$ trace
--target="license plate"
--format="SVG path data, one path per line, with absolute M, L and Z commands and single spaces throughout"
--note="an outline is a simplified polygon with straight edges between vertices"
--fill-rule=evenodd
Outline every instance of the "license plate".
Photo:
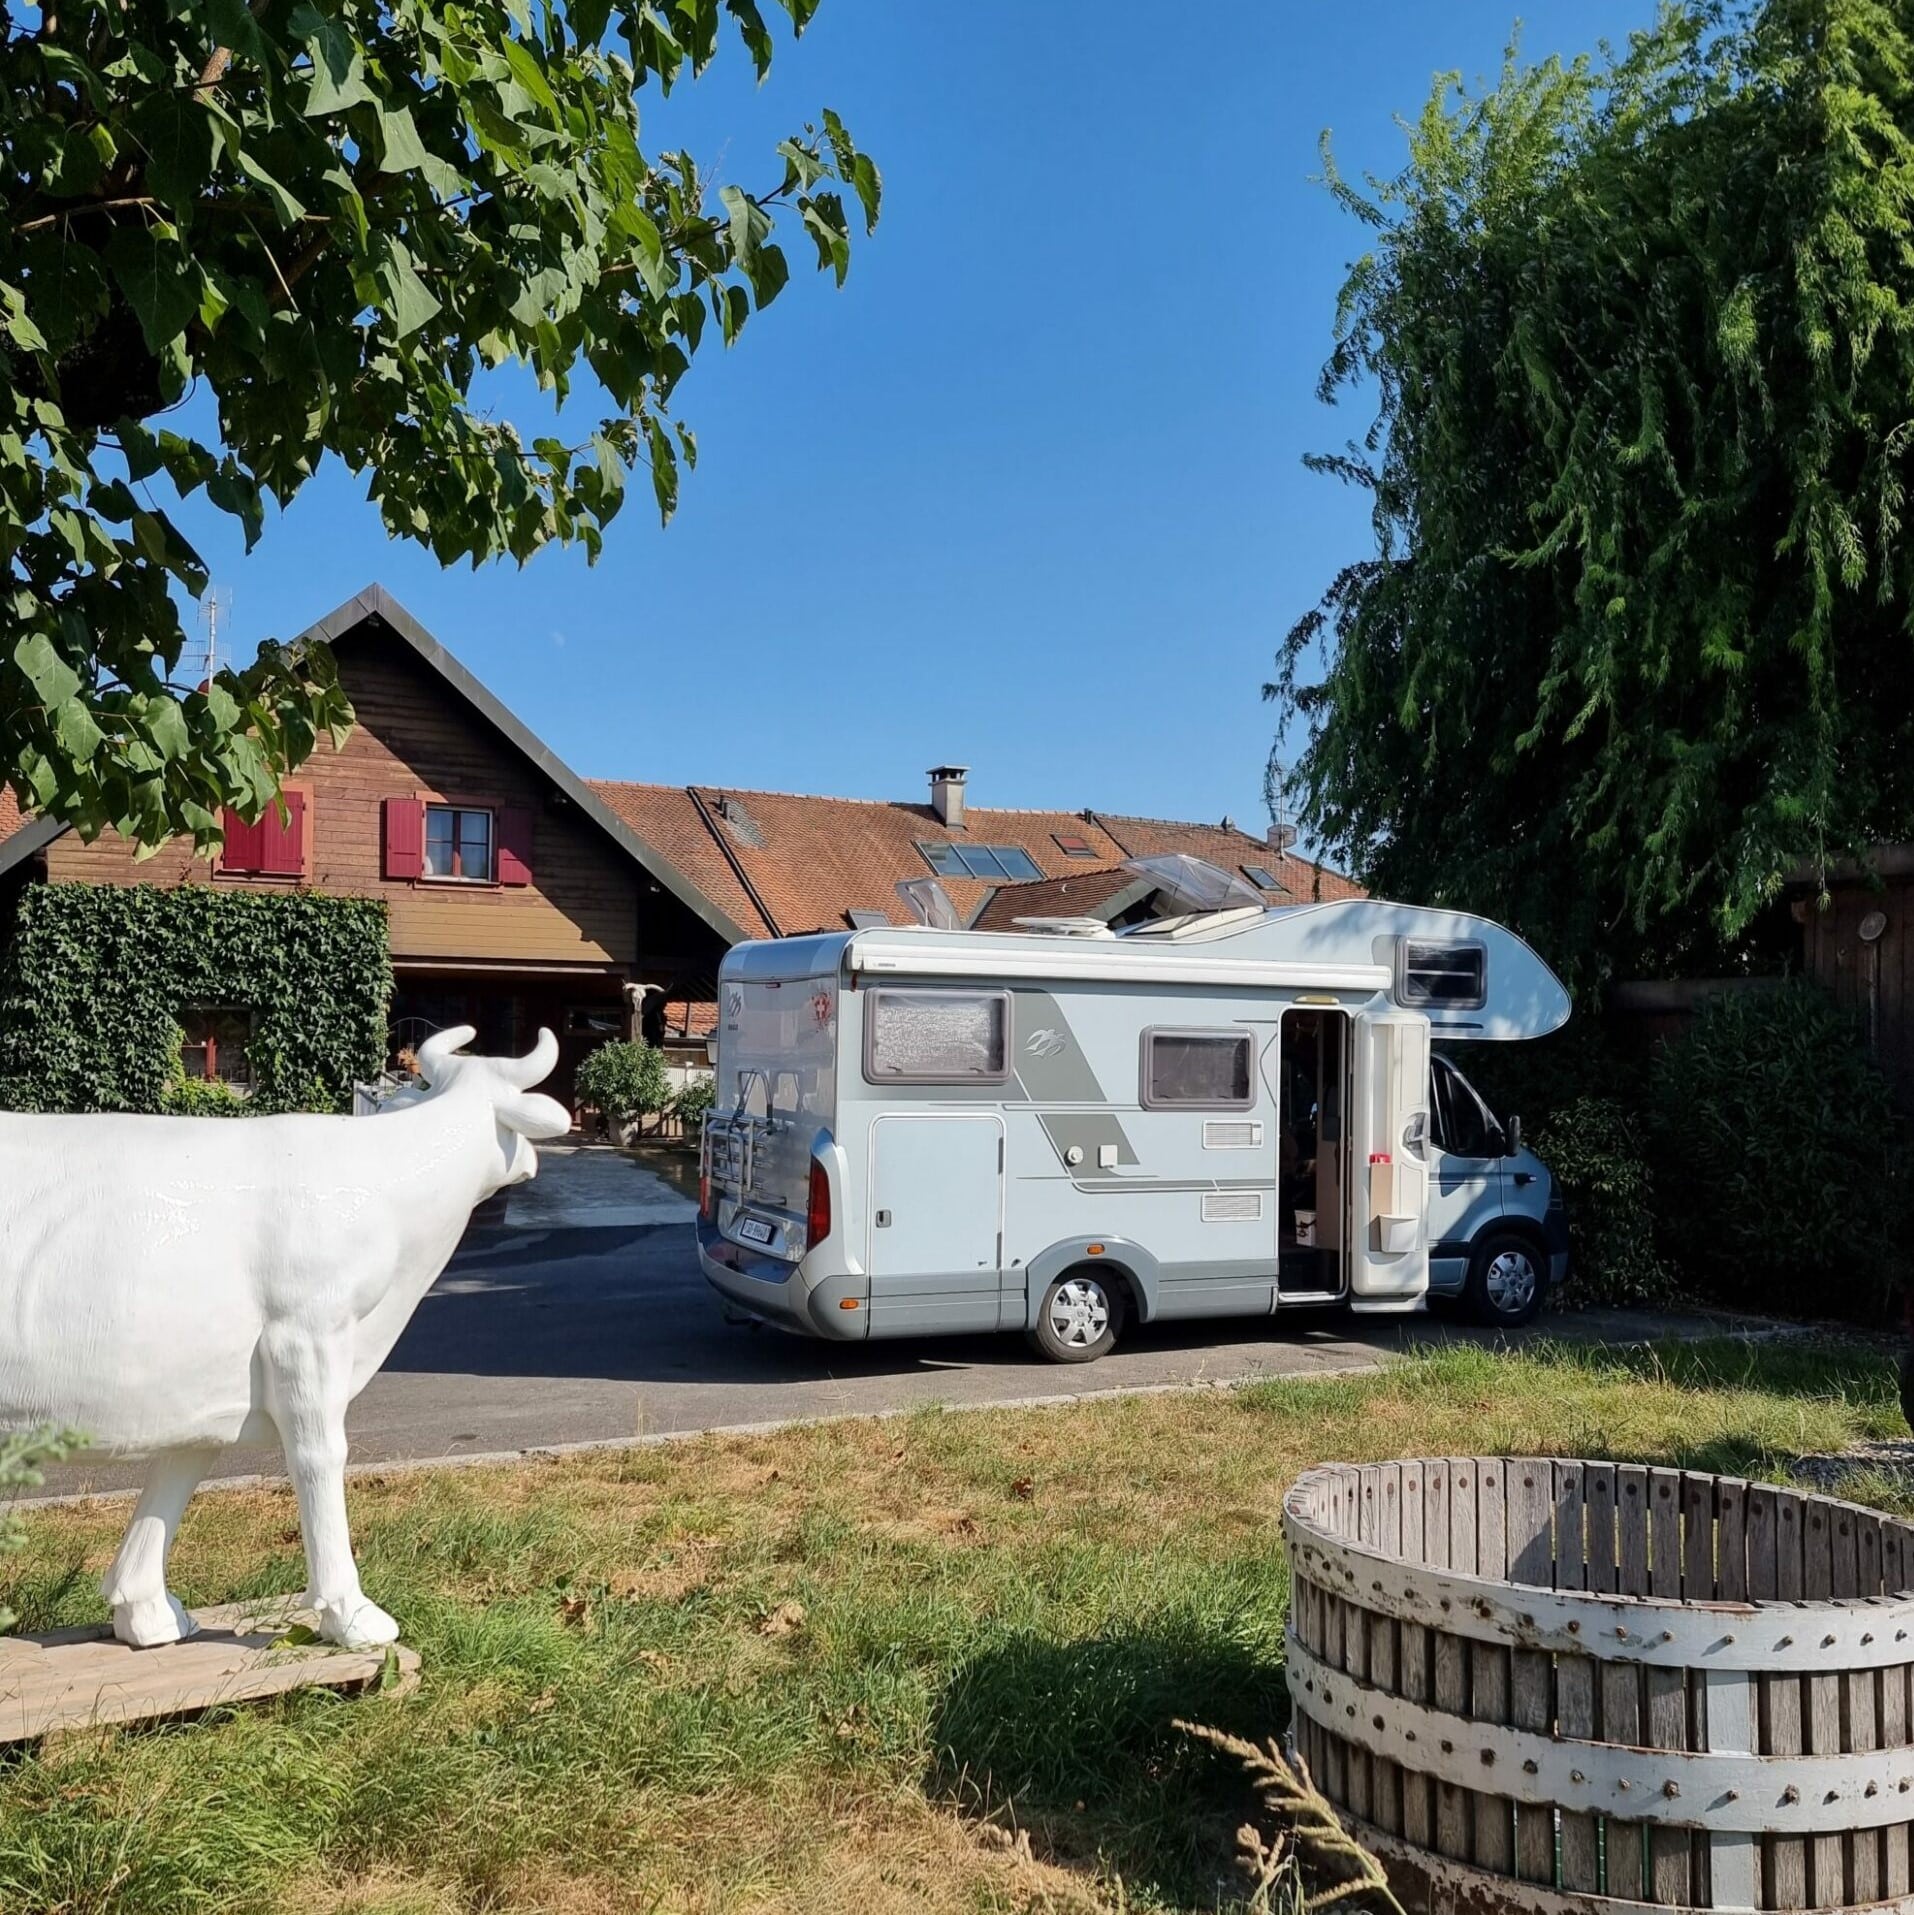
M 748 1218 L 739 1222 L 736 1227 L 737 1235 L 744 1240 L 762 1245 L 769 1245 L 776 1235 L 774 1225 L 762 1220 Z

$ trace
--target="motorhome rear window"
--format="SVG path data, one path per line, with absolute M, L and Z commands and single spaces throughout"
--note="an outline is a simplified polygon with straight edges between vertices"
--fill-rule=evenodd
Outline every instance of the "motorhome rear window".
M 1145 1032 L 1141 1103 L 1147 1108 L 1247 1109 L 1254 1105 L 1251 1035 L 1247 1032 L 1171 1029 L 1150 1029 Z
M 1009 999 L 1005 992 L 878 991 L 868 993 L 865 1011 L 865 1075 L 870 1082 L 957 1083 L 1004 1080 L 1008 1074 Z
M 1397 998 L 1404 1007 L 1472 1009 L 1481 1008 L 1486 1002 L 1486 948 L 1480 944 L 1447 944 L 1405 939 L 1401 946 Z

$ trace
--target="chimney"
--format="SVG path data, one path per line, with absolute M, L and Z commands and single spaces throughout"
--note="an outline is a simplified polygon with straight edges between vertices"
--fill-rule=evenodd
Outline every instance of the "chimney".
M 965 823 L 965 789 L 968 767 L 956 765 L 940 765 L 929 770 L 932 808 L 940 822 L 951 829 L 962 828 Z

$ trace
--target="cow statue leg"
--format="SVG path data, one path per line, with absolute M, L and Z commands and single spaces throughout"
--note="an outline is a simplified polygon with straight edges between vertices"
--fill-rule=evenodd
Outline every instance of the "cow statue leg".
M 317 1613 L 319 1633 L 327 1640 L 351 1648 L 375 1647 L 398 1640 L 397 1622 L 363 1594 L 351 1548 L 344 1492 L 350 1347 L 346 1333 L 275 1335 L 270 1331 L 263 1345 L 274 1415 L 299 1508 L 310 1579 L 303 1602 Z
M 112 1607 L 114 1636 L 133 1647 L 154 1647 L 178 1641 L 196 1633 L 197 1623 L 166 1587 L 166 1564 L 181 1517 L 199 1483 L 220 1452 L 217 1447 L 169 1449 L 156 1454 L 133 1517 L 116 1557 L 101 1582 L 102 1595 Z

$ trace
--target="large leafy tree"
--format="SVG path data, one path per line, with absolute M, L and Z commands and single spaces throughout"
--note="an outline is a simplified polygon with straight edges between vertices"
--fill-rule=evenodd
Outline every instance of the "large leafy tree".
M 1679 6 L 1603 61 L 1507 67 L 1480 98 L 1445 80 L 1412 130 L 1407 169 L 1387 183 L 1330 183 L 1373 240 L 1347 279 L 1322 392 L 1378 395 L 1374 429 L 1324 468 L 1374 490 L 1375 555 L 1343 572 L 1291 634 L 1271 691 L 1306 727 L 1291 789 L 1321 840 L 1389 894 L 1484 908 L 1520 924 L 1584 980 L 1638 962 L 1719 961 L 1742 945 L 1790 868 L 1914 823 L 1914 548 L 1904 524 L 1914 401 L 1914 14 L 1891 0 L 1775 0 L 1751 15 Z
M 639 466 L 667 516 L 696 444 L 666 409 L 700 343 L 726 342 L 787 283 L 779 224 L 814 243 L 819 266 L 845 278 L 854 197 L 867 229 L 878 217 L 878 172 L 833 113 L 781 143 L 757 180 L 708 182 L 687 153 L 646 154 L 639 101 L 702 69 L 733 28 L 762 77 L 774 34 L 753 0 L 46 0 L 37 11 L 5 5 L 0 67 L 0 538 L 0 774 L 29 808 L 92 833 L 109 826 L 147 843 L 181 831 L 213 844 L 224 803 L 252 814 L 319 739 L 351 718 L 325 650 L 274 646 L 202 687 L 175 683 L 185 639 L 177 601 L 205 590 L 205 570 L 166 508 L 196 493 L 243 524 L 248 545 L 330 454 L 364 476 L 391 533 L 473 563 L 575 541 L 594 555 Z M 558 402 L 577 380 L 592 427 L 525 435 L 497 414 L 499 369 L 521 366 Z M 802 32 L 818 0 L 782 0 L 790 31 Z

